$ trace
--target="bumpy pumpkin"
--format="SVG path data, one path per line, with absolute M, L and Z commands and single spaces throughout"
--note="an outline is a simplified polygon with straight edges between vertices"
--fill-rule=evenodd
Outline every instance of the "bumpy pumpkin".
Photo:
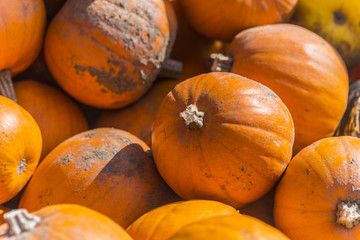
M 348 89 L 348 77 L 346 68 L 336 50 L 321 37 L 306 29 L 292 24 L 274 24 L 252 28 L 239 33 L 234 39 L 227 50 L 227 55 L 233 58 L 232 63 L 223 71 L 229 71 L 252 79 L 265 85 L 274 91 L 284 102 L 291 112 L 295 127 L 295 134 L 294 153 L 322 138 L 332 136 L 346 109 Z M 215 63 L 212 69 L 219 71 Z
M 217 216 L 205 219 L 195 222 L 184 227 L 171 237 L 170 236 L 169 240 L 217 240 L 221 240 L 225 239 L 229 240 L 250 239 L 266 239 L 270 240 L 274 239 L 279 240 L 289 240 L 289 238 L 277 229 L 255 218 L 244 215 L 231 215 L 227 216 Z
M 41 49 L 45 27 L 45 9 L 43 0 L 15 0 L 13 1 L 0 1 L 0 15 L 2 20 L 0 26 L 0 82 L 3 82 L 2 78 L 7 78 L 7 83 L 11 77 L 25 70 L 35 60 Z
M 274 214 L 276 226 L 292 239 L 310 239 L 314 240 L 321 239 L 335 240 L 356 239 L 360 239 L 360 227 L 359 223 L 360 219 L 360 180 L 359 176 L 360 168 L 360 139 L 354 137 L 347 136 L 343 137 L 331 137 L 320 140 L 303 149 L 293 158 L 277 188 L 275 198 Z
M 149 150 L 148 146 L 138 138 L 122 130 L 106 128 L 100 128 L 81 133 L 61 143 L 41 162 L 21 197 L 19 206 L 30 211 L 37 210 L 49 204 L 64 203 L 71 203 L 83 205 L 98 211 L 110 217 L 122 226 L 126 227 L 147 211 L 159 206 L 179 199 L 163 181 L 157 171 L 154 162 L 147 155 L 145 151 Z
M 76 104 L 68 97 L 61 92 L 54 88 L 32 80 L 25 80 L 14 84 L 16 96 L 19 104 L 33 116 L 40 128 L 42 136 L 43 142 L 41 160 L 54 148 L 60 143 L 70 137 L 81 132 L 88 130 L 88 126 L 85 117 Z
M 43 240 L 65 240 L 74 239 L 91 240 L 95 239 L 102 240 L 130 240 L 132 239 L 123 228 L 107 217 L 93 210 L 82 206 L 71 204 L 59 204 L 57 205 L 47 206 L 37 211 L 30 214 L 24 209 L 18 209 L 10 211 L 4 215 L 7 223 L 0 225 L 0 239 Z
M 141 139 L 147 144 L 151 147 L 151 136 L 153 124 L 154 123 L 157 111 L 163 99 L 180 81 L 170 80 L 166 80 L 162 81 L 157 81 L 151 89 L 138 101 L 128 107 L 116 110 L 107 110 L 103 111 L 99 117 L 96 127 L 112 127 L 124 130 L 129 132 L 133 134 Z
M 1 158 L 0 171 L 0 204 L 9 200 L 21 191 L 32 175 L 39 162 L 41 153 L 42 141 L 40 129 L 33 117 L 25 110 L 22 107 L 6 97 L 0 96 L 0 154 Z
M 252 0 L 227 0 L 225 4 L 222 0 L 208 0 L 205 2 L 202 0 L 179 0 L 189 21 L 198 32 L 209 38 L 226 41 L 230 41 L 236 34 L 245 29 L 251 27 L 279 22 L 283 22 L 289 19 L 293 13 L 297 0 L 268 0 L 264 1 Z
M 120 108 L 132 103 L 145 93 L 150 87 L 159 73 L 166 58 L 169 41 L 171 36 L 169 27 L 173 25 L 169 24 L 165 3 L 161 0 L 140 1 L 116 0 L 105 1 L 97 0 L 68 0 L 50 24 L 46 37 L 44 51 L 47 64 L 51 73 L 62 88 L 72 96 L 84 104 L 100 108 Z
M 154 239 L 161 240 L 166 240 L 183 227 L 193 222 L 203 219 L 215 216 L 229 215 L 238 214 L 238 212 L 233 208 L 225 204 L 216 201 L 206 200 L 189 200 L 187 201 L 182 201 L 165 205 L 150 211 L 139 218 L 127 228 L 127 232 L 136 240 L 141 240 L 145 239 L 150 240 Z
M 256 82 L 238 75 L 229 73 L 209 73 L 196 76 L 184 81 L 176 86 L 164 99 L 158 111 L 152 132 L 152 143 L 154 158 L 159 172 L 171 188 L 180 196 L 185 199 L 211 199 L 226 203 L 236 208 L 260 198 L 273 187 L 285 169 L 291 157 L 294 138 L 294 127 L 289 111 L 276 94 L 268 88 Z

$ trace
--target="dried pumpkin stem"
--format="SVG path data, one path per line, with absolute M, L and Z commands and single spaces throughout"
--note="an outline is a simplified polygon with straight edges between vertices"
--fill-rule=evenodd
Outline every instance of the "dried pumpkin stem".
M 12 80 L 11 76 L 11 72 L 9 69 L 5 69 L 0 71 L 0 94 L 16 102 L 17 102 L 17 98 L 16 97 Z
M 350 229 L 358 225 L 360 221 L 360 211 L 359 204 L 355 202 L 340 202 L 338 205 L 336 216 L 337 216 L 337 223 L 347 228 L 348 229 Z
M 17 236 L 26 231 L 33 230 L 36 226 L 41 220 L 41 218 L 35 215 L 29 214 L 27 210 L 25 209 L 15 209 L 4 214 L 4 218 L 6 222 L 9 226 L 10 234 L 15 235 Z
M 180 117 L 184 120 L 186 125 L 190 130 L 202 128 L 203 126 L 203 118 L 205 113 L 204 112 L 200 112 L 196 106 L 192 104 L 189 104 L 184 111 L 180 113 Z
M 214 53 L 210 55 L 211 68 L 209 69 L 213 72 L 231 72 L 233 61 L 233 57 L 224 55 L 220 53 Z
M 27 163 L 25 158 L 22 158 L 19 163 L 17 169 L 17 174 L 20 175 L 26 170 Z
M 162 65 L 162 68 L 160 74 L 159 72 L 159 77 L 174 79 L 178 79 L 181 75 L 182 73 L 183 65 L 181 62 L 171 59 L 167 58 Z

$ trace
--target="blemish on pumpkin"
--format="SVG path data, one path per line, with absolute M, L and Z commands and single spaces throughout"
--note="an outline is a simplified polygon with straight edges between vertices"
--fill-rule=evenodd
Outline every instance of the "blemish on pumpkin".
M 309 175 L 310 172 L 309 169 L 306 169 L 306 175 Z
M 66 165 L 71 162 L 72 162 L 72 153 L 68 153 L 64 158 L 62 158 L 60 163 L 62 164 L 60 165 Z
M 27 163 L 25 158 L 22 158 L 19 163 L 17 169 L 17 174 L 20 175 L 26 170 Z
M 346 18 L 346 17 L 341 10 L 336 10 L 333 14 L 333 18 L 334 22 L 338 25 L 342 25 L 345 24 L 347 19 Z
M 4 131 L 2 131 L 2 134 L 6 137 L 8 137 L 7 133 Z

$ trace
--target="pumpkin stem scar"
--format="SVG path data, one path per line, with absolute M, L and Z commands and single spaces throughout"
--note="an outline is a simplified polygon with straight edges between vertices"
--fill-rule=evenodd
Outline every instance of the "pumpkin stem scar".
M 35 215 L 29 214 L 27 210 L 25 209 L 16 209 L 11 211 L 4 214 L 3 216 L 6 222 L 9 226 L 10 233 L 11 235 L 15 235 L 17 236 L 26 231 L 28 231 L 33 230 L 36 226 L 41 220 L 41 218 Z
M 200 112 L 197 107 L 193 104 L 189 104 L 184 111 L 180 113 L 180 117 L 184 119 L 186 125 L 190 130 L 197 129 L 201 128 L 203 125 L 203 118 L 205 113 L 204 112 Z
M 26 159 L 24 158 L 22 158 L 19 163 L 17 169 L 17 174 L 20 175 L 26 170 L 27 162 L 26 164 Z
M 0 93 L 1 95 L 10 99 L 14 101 L 15 102 L 17 102 L 17 99 L 15 93 L 11 76 L 11 72 L 10 69 L 5 69 L 0 71 Z
M 359 204 L 356 202 L 340 202 L 337 207 L 337 214 L 336 212 L 337 219 L 337 223 L 347 228 L 348 229 L 350 229 L 354 227 L 359 224 L 360 218 L 360 211 Z
M 231 70 L 233 63 L 233 57 L 224 55 L 220 53 L 214 53 L 210 55 L 211 69 L 209 69 L 213 72 L 231 72 Z

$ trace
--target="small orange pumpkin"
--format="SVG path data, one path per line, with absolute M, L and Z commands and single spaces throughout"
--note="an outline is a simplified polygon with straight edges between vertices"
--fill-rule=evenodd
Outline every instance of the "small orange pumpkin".
M 253 217 L 238 214 L 238 215 L 217 216 L 200 220 L 184 227 L 171 237 L 168 240 L 224 240 L 222 239 L 230 240 L 249 239 L 290 240 L 289 238 L 277 229 Z
M 203 219 L 215 216 L 239 214 L 236 210 L 230 206 L 216 201 L 206 200 L 189 200 L 187 201 L 182 201 L 165 205 L 150 211 L 140 217 L 127 228 L 127 231 L 134 240 L 140 240 L 145 239 L 150 240 L 154 239 L 161 240 L 166 240 L 183 227 L 193 222 Z
M 80 133 L 66 140 L 60 144 L 41 162 L 21 197 L 19 207 L 34 211 L 51 204 L 64 203 L 72 203 L 86 206 L 107 215 L 122 226 L 126 227 L 143 214 L 154 208 L 179 199 L 163 181 L 157 171 L 154 163 L 145 152 L 149 150 L 148 146 L 138 138 L 124 131 L 110 128 L 99 128 Z
M 314 240 L 321 239 L 333 240 L 360 239 L 360 156 L 360 139 L 348 136 L 342 137 L 331 137 L 320 140 L 306 147 L 295 156 L 290 163 L 285 173 L 276 190 L 274 211 L 275 225 L 292 239 L 310 239 Z
M 294 127 L 289 111 L 277 95 L 268 88 L 256 82 L 238 75 L 229 73 L 207 73 L 188 79 L 177 85 L 164 99 L 158 111 L 152 133 L 152 144 L 155 163 L 161 175 L 171 188 L 180 196 L 185 199 L 208 199 L 220 201 L 238 208 L 261 197 L 271 189 L 281 176 L 291 158 L 294 138 Z
M 102 240 L 130 240 L 132 239 L 123 228 L 107 217 L 93 210 L 82 206 L 71 204 L 59 204 L 57 205 L 47 206 L 37 211 L 30 214 L 24 209 L 18 209 L 10 211 L 4 215 L 7 222 L 8 223 L 0 225 L 0 239 L 10 239 L 33 240 L 65 240 L 74 239 L 91 240 L 95 239 Z
M 41 160 L 54 148 L 60 143 L 70 137 L 78 133 L 88 130 L 88 126 L 85 117 L 76 104 L 68 97 L 61 92 L 54 88 L 32 80 L 27 80 L 23 81 L 17 82 L 14 85 L 15 89 L 15 93 L 19 104 L 33 116 L 40 128 L 43 142 Z
M 165 62 L 169 42 L 172 35 L 169 22 L 165 4 L 163 0 L 133 1 L 124 0 L 118 1 L 112 0 L 108 1 L 94 0 L 68 0 L 60 11 L 52 21 L 47 31 L 44 49 L 46 61 L 50 71 L 61 87 L 74 98 L 87 105 L 100 108 L 118 108 L 123 107 L 137 100 L 150 88 Z

